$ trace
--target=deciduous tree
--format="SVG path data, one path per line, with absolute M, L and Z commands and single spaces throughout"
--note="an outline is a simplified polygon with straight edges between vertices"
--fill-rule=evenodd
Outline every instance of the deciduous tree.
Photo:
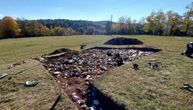
M 11 37 L 15 37 L 18 36 L 19 32 L 20 32 L 20 30 L 16 21 L 12 18 L 8 16 L 4 17 L 0 23 L 0 33 L 3 38 Z
M 178 30 L 178 26 L 179 28 L 181 18 L 180 15 L 179 15 L 176 13 L 172 11 L 169 11 L 166 13 L 167 25 L 166 35 L 171 35 L 169 36 L 174 35 L 174 34 L 176 30 L 177 28 Z
M 191 28 L 192 28 L 193 22 L 193 1 L 191 4 L 186 6 L 187 11 L 184 13 L 184 19 L 183 19 L 185 26 L 185 35 L 188 35 Z

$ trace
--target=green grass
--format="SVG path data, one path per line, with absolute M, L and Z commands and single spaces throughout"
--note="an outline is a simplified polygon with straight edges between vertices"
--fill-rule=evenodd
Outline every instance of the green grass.
M 149 110 L 164 109 L 176 109 L 191 110 L 193 107 L 193 94 L 179 88 L 186 82 L 193 85 L 193 75 L 192 71 L 193 59 L 188 58 L 179 54 L 185 49 L 187 42 L 193 41 L 193 38 L 183 37 L 174 37 L 142 36 L 123 36 L 126 37 L 136 37 L 146 43 L 141 46 L 150 46 L 162 49 L 163 50 L 155 54 L 126 64 L 120 67 L 108 71 L 105 75 L 95 82 L 98 88 L 107 95 L 112 97 L 117 103 L 125 104 L 128 109 L 145 109 Z M 9 75 L 3 79 L 0 80 L 0 108 L 6 110 L 21 109 L 25 110 L 31 108 L 41 110 L 49 109 L 53 103 L 60 91 L 55 82 L 48 74 L 46 70 L 41 65 L 41 64 L 33 60 L 29 60 L 30 58 L 40 56 L 44 54 L 49 53 L 56 49 L 61 48 L 79 49 L 79 45 L 83 43 L 87 44 L 90 47 L 99 45 L 112 37 L 104 36 L 70 36 L 58 37 L 44 37 L 28 38 L 10 39 L 0 40 L 0 72 L 5 72 Z M 155 59 L 161 62 L 162 66 L 160 71 L 150 70 L 145 66 L 150 59 Z M 65 94 L 63 94 L 62 102 L 59 103 L 58 108 L 71 109 L 75 109 L 73 104 Z M 36 87 L 30 88 L 23 87 L 24 81 L 34 79 L 39 80 L 39 84 Z M 28 61 L 27 63 L 11 69 L 7 69 L 9 65 L 22 60 Z M 135 71 L 131 68 L 133 63 L 137 63 L 140 67 L 140 71 Z M 8 80 L 9 76 L 11 76 L 12 80 Z
M 55 101 L 57 97 L 61 94 L 63 98 L 61 100 L 56 108 L 59 109 L 76 109 L 74 104 L 68 98 L 66 94 L 63 94 L 61 90 L 55 82 L 55 81 L 47 72 L 44 68 L 38 61 L 32 60 L 26 60 L 24 64 L 20 65 L 8 70 L 5 72 L 9 74 L 4 78 L 0 80 L 0 106 L 1 110 L 25 110 L 29 109 L 40 110 L 49 110 Z M 27 80 L 33 80 L 33 79 L 38 81 L 38 85 L 34 87 L 25 87 L 24 85 Z M 10 78 L 11 77 L 10 81 L 8 78 Z
M 151 56 L 146 57 L 126 64 L 118 68 L 113 69 L 107 72 L 107 74 L 103 77 L 95 82 L 97 86 L 100 90 L 120 104 L 125 104 L 126 108 L 132 110 L 137 109 L 156 110 L 169 109 L 192 110 L 193 106 L 193 93 L 188 92 L 179 88 L 183 87 L 183 83 L 188 83 L 193 85 L 193 59 L 188 58 L 179 54 L 185 50 L 187 42 L 193 41 L 193 38 L 166 37 L 139 36 L 136 37 L 145 42 L 144 46 L 150 46 L 157 47 L 163 50 Z M 159 61 L 162 65 L 160 71 L 152 70 L 148 69 L 145 65 L 152 59 Z M 133 62 L 139 64 L 140 70 L 135 72 L 132 68 Z M 124 36 L 127 37 L 132 37 L 130 36 Z
M 90 36 L 66 36 L 62 37 L 57 36 L 53 37 L 38 37 L 28 38 L 10 39 L 0 40 L 0 64 L 5 64 L 14 62 L 19 61 L 25 59 L 27 59 L 31 57 L 35 57 L 43 55 L 43 54 L 51 52 L 58 48 L 62 48 L 79 49 L 80 44 L 85 43 L 83 44 L 87 44 L 87 47 L 95 46 L 100 45 L 101 42 L 107 39 L 108 39 L 108 37 L 102 36 L 94 36 L 96 37 Z
M 83 43 L 88 45 L 86 46 L 89 47 L 98 45 L 107 39 L 107 37 L 77 36 L 66 36 L 62 37 L 44 37 L 28 38 L 10 39 L 0 40 L 0 73 L 8 73 L 8 76 L 0 80 L 0 108 L 3 110 L 25 110 L 29 109 L 40 110 L 49 110 L 59 94 L 63 94 L 62 99 L 56 109 L 62 110 L 60 109 L 69 110 L 75 110 L 76 108 L 69 98 L 65 93 L 61 92 L 61 90 L 58 86 L 55 81 L 47 72 L 42 66 L 39 62 L 32 60 L 28 60 L 31 58 L 40 56 L 44 54 L 49 53 L 55 50 L 55 49 L 62 48 L 79 49 L 79 45 Z M 37 86 L 30 88 L 24 87 L 24 83 L 28 80 L 32 80 L 33 79 L 39 80 L 39 84 Z M 7 68 L 12 64 L 24 60 L 28 63 L 20 65 L 10 69 Z M 11 80 L 7 79 L 12 76 Z

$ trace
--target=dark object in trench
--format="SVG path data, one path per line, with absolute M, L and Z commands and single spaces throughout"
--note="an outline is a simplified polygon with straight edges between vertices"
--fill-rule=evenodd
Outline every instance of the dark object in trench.
M 93 108 L 93 105 L 96 110 L 100 110 L 102 107 L 102 110 L 126 110 L 125 105 L 122 105 L 118 104 L 109 97 L 105 95 L 98 89 L 96 87 L 94 84 L 90 84 L 88 90 L 89 91 L 90 91 L 88 95 L 89 96 L 87 102 L 85 103 L 89 104 L 87 105 L 91 107 L 92 106 Z M 95 103 L 95 101 L 98 101 L 98 103 Z
M 61 98 L 61 95 L 59 95 L 56 100 L 52 106 L 50 110 L 54 110 L 57 105 L 59 102 Z
M 182 88 L 180 89 L 184 89 L 192 93 L 193 93 L 193 86 L 187 83 L 184 83 Z
M 81 51 L 82 50 L 87 46 L 85 44 L 81 44 L 80 47 Z
M 107 56 L 112 56 L 112 54 L 109 50 L 109 52 L 107 52 Z
M 138 45 L 143 44 L 143 42 L 135 38 L 131 38 L 117 37 L 119 38 L 115 38 L 111 39 L 104 43 L 104 45 Z
M 96 91 L 95 86 L 94 88 L 92 84 L 89 84 L 87 92 L 87 102 L 86 103 L 88 107 L 94 106 L 93 105 L 93 101 L 94 101 L 96 97 L 95 98 L 96 94 Z
M 133 64 L 133 68 L 135 71 L 139 70 L 139 65 L 137 64 Z
M 124 64 L 123 61 L 123 59 L 120 54 L 116 54 L 115 57 L 115 61 L 116 59 L 117 66 L 120 66 Z

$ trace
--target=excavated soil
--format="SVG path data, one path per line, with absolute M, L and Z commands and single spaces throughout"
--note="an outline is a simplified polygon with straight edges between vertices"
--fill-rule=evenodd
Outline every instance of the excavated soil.
M 92 81 L 96 80 L 96 79 L 101 77 L 107 70 L 122 65 L 117 61 L 123 60 L 123 64 L 125 62 L 132 61 L 139 58 L 150 55 L 159 50 L 147 48 L 120 49 L 98 48 L 91 48 L 93 49 L 89 49 L 81 51 L 77 51 L 65 49 L 61 49 L 57 50 L 49 55 L 50 56 L 43 56 L 40 60 L 43 64 L 45 68 L 49 71 L 49 73 L 55 77 L 58 83 L 69 96 L 72 100 L 73 102 L 77 104 L 78 109 L 83 110 L 87 110 L 90 106 L 91 108 L 89 109 L 93 109 L 93 99 L 94 101 L 95 99 L 94 104 L 98 103 L 100 104 L 101 99 L 91 98 L 93 97 L 91 89 L 89 88 Z M 109 106 L 111 106 L 111 103 L 110 103 L 108 98 L 106 98 L 102 106 L 97 106 L 104 109 L 103 110 Z M 95 107 L 97 109 L 99 109 L 96 105 Z M 102 93 L 97 93 L 100 94 Z
M 115 38 L 111 39 L 104 43 L 104 45 L 138 45 L 143 44 L 143 42 L 135 38 L 131 38 L 117 37 L 119 38 Z

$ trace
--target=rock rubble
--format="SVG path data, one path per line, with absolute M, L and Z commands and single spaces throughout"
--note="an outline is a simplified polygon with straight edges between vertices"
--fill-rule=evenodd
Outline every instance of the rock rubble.
M 44 66 L 49 72 L 51 74 L 55 77 L 57 81 L 68 95 L 69 95 L 74 102 L 78 105 L 79 109 L 84 109 L 86 110 L 90 107 L 87 107 L 85 102 L 87 101 L 88 86 L 92 81 L 96 79 L 102 75 L 108 70 L 113 68 L 114 67 L 121 66 L 124 62 L 131 61 L 151 54 L 154 52 L 146 51 L 142 51 L 131 49 L 91 49 L 80 51 L 81 52 L 70 50 L 66 50 L 65 48 L 65 54 L 63 54 L 57 57 L 43 57 L 41 60 Z

